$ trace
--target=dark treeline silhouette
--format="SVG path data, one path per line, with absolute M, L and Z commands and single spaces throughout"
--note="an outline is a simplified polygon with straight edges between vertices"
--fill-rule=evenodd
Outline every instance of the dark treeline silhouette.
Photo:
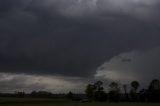
M 61 98 L 67 98 L 66 95 L 67 94 L 54 94 L 50 92 L 44 91 L 32 91 L 31 93 L 27 93 L 18 91 L 17 92 L 11 93 L 0 93 L 0 97 L 9 97 L 24 98 L 58 98 L 56 99 Z
M 104 85 L 102 81 L 98 81 L 92 84 L 88 84 L 86 87 L 85 94 L 76 94 L 72 92 L 71 92 L 64 94 L 54 94 L 50 92 L 44 91 L 33 91 L 30 93 L 21 92 L 7 93 L 0 93 L 0 97 L 4 97 L 23 98 L 41 98 L 60 99 L 67 99 L 75 101 L 89 102 L 93 101 L 106 102 L 160 102 L 160 81 L 157 79 L 153 79 L 155 80 L 152 80 L 147 88 L 140 89 L 140 83 L 137 81 L 132 81 L 129 85 L 123 84 L 124 85 L 117 83 L 119 82 L 112 82 L 106 86 L 104 88 Z M 105 88 L 109 90 L 106 93 Z
M 153 79 L 155 80 L 152 80 L 148 87 L 149 88 L 143 89 L 139 89 L 140 87 L 140 83 L 137 81 L 132 81 L 128 87 L 126 84 L 122 85 L 116 82 L 112 82 L 107 86 L 109 87 L 108 92 L 106 92 L 104 91 L 103 82 L 99 81 L 93 84 L 88 84 L 85 91 L 89 101 L 100 101 L 117 102 L 160 102 L 160 81 L 157 79 Z
M 50 92 L 44 91 L 33 91 L 30 93 L 28 93 L 17 91 L 13 93 L 0 93 L 0 97 L 7 98 L 11 98 L 9 97 L 16 98 L 42 98 L 46 99 L 44 98 L 48 99 L 46 98 L 51 99 L 67 99 L 75 101 L 80 101 L 84 99 L 85 97 L 86 99 L 86 95 L 84 94 L 76 94 L 71 92 L 64 94 L 66 93 L 62 93 L 56 94 Z

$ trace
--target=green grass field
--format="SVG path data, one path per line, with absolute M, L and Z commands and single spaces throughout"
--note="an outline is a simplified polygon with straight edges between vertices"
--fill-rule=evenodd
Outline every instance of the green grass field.
M 7 99 L 5 98 L 1 99 L 0 100 L 0 106 L 160 106 L 160 103 L 106 103 L 108 102 L 102 103 L 94 102 L 86 103 L 76 102 L 64 100 L 60 100 L 46 99 L 20 99 L 16 98 L 18 99 L 8 98 Z

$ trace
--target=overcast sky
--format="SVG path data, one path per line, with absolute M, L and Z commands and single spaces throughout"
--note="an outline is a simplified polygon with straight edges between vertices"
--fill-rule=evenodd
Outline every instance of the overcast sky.
M 114 80 L 128 83 L 132 80 L 138 80 L 144 85 L 154 78 L 160 78 L 160 11 L 160 0 L 0 0 L 0 77 L 1 92 L 9 92 L 17 90 L 23 90 L 27 91 L 36 90 L 48 90 L 54 92 L 67 92 L 71 90 L 78 92 L 82 92 L 86 84 L 97 79 L 106 80 Z

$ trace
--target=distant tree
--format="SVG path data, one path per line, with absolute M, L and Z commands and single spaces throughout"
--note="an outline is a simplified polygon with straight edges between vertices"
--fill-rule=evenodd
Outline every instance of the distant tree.
M 99 81 L 98 81 L 96 82 L 92 85 L 92 84 L 87 85 L 86 90 L 85 91 L 87 96 L 90 100 L 101 101 L 106 101 L 107 99 L 107 94 L 105 92 L 103 86 L 102 88 L 103 82 Z
M 119 84 L 117 82 L 113 82 L 109 84 L 110 89 L 109 93 L 109 97 L 110 101 L 114 102 L 118 102 L 120 98 L 120 91 Z
M 69 99 L 73 99 L 74 98 L 74 94 L 71 92 L 70 91 L 67 95 L 68 100 Z
M 112 90 L 117 91 L 115 90 L 119 90 L 119 86 L 117 82 L 113 82 L 109 84 L 109 86 Z
M 124 100 L 127 101 L 128 101 L 129 97 L 128 96 L 128 91 L 127 93 L 128 89 L 128 88 L 126 84 L 125 84 L 123 85 L 122 85 L 124 92 Z
M 139 93 L 140 98 L 140 102 L 148 102 L 148 90 L 146 89 L 141 89 Z
M 126 96 L 127 92 L 127 85 L 125 83 L 123 86 L 124 93 Z
M 50 98 L 54 95 L 50 92 L 44 91 L 32 91 L 30 94 L 31 97 L 41 97 Z
M 153 79 L 149 86 L 149 90 L 152 91 L 159 91 L 160 89 L 160 81 L 158 79 L 154 79 L 154 81 Z
M 95 84 L 94 82 L 94 86 L 97 91 L 101 91 L 105 89 L 102 87 L 103 83 L 104 82 L 99 81 L 98 80 Z
M 160 101 L 160 81 L 157 79 L 153 79 L 155 80 L 152 80 L 148 88 L 149 93 L 149 97 L 150 101 L 155 102 L 156 102 Z
M 138 100 L 138 96 L 137 91 L 140 85 L 138 81 L 132 81 L 131 83 L 131 87 L 132 87 L 130 92 L 130 96 L 132 101 L 137 101 Z
M 131 83 L 131 87 L 132 87 L 135 93 L 136 93 L 140 85 L 138 81 L 132 81 Z
M 98 82 L 94 83 L 95 90 L 94 95 L 94 100 L 99 101 L 106 101 L 107 99 L 107 94 L 106 94 L 102 85 L 103 85 L 103 82 L 101 81 L 96 81 Z
M 93 100 L 95 91 L 95 86 L 91 84 L 88 84 L 85 91 L 86 95 L 87 95 L 88 99 Z
M 21 98 L 25 97 L 25 92 L 23 91 L 24 92 L 17 91 L 16 93 L 15 91 L 15 96 Z
M 95 101 L 99 101 L 102 102 L 107 100 L 107 93 L 106 95 L 105 91 L 101 90 L 102 91 L 96 91 L 94 95 L 94 99 Z

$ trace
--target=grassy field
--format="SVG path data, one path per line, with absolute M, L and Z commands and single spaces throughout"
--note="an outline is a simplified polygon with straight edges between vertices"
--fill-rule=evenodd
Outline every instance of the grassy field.
M 0 99 L 0 106 L 160 106 L 160 103 L 106 103 L 108 102 L 104 103 L 100 103 L 96 102 L 86 103 L 77 102 L 62 100 L 45 99 L 20 99 L 6 98 L 8 99 L 2 98 L 4 99 Z

